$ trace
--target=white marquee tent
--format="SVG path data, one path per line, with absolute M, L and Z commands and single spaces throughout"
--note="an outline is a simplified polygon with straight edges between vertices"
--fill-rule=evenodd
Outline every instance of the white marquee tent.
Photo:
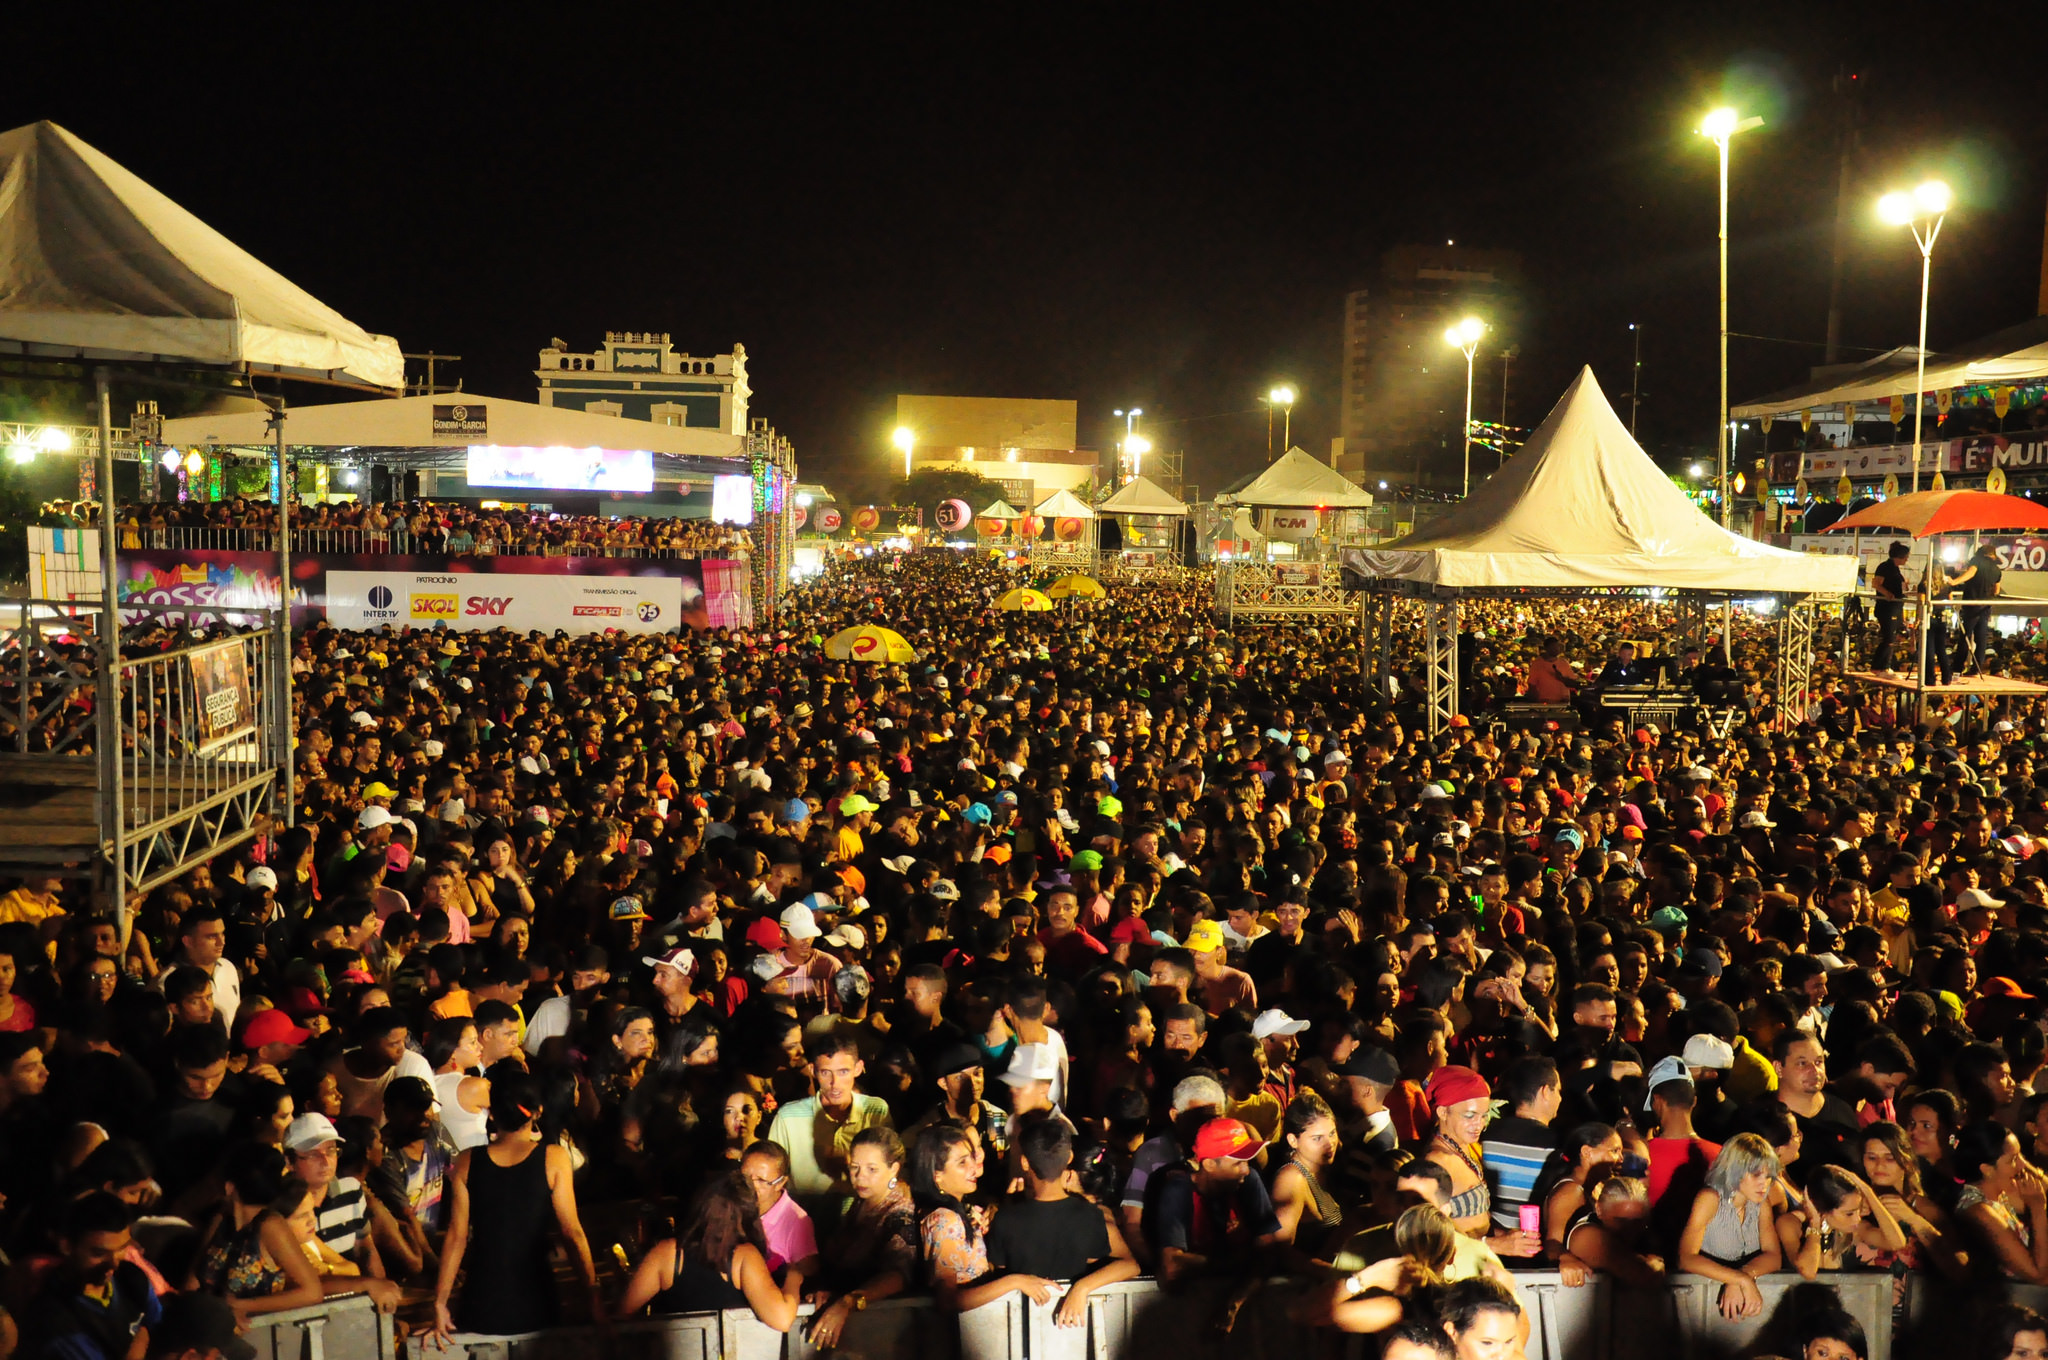
M 1067 490 L 1059 490 L 1040 502 L 1033 513 L 1048 521 L 1060 518 L 1074 518 L 1092 520 L 1096 515 L 1096 510 Z
M 1095 508 L 1099 514 L 1116 515 L 1186 515 L 1189 508 L 1185 502 L 1171 495 L 1148 478 L 1138 475 Z
M 1325 509 L 1365 509 L 1374 504 L 1372 495 L 1297 447 L 1290 449 L 1252 481 L 1236 491 L 1217 497 L 1217 504 L 1264 508 Z
M 1413 535 L 1381 548 L 1346 552 L 1344 565 L 1367 576 L 1466 589 L 1645 587 L 1736 592 L 1842 595 L 1854 588 L 1855 559 L 1790 552 L 1728 532 L 1699 511 L 1629 436 L 1587 367 L 1519 453 L 1477 489 L 1458 509 Z
M 60 126 L 44 121 L 0 133 L 0 352 L 64 359 L 178 362 L 239 367 L 254 371 L 393 391 L 405 386 L 399 343 L 363 329 L 269 268 L 122 166 Z
M 1830 370 L 1825 376 L 1730 408 L 1734 418 L 1786 415 L 1813 408 L 1911 395 L 1916 389 L 1934 392 L 1975 385 L 2023 383 L 2048 376 L 2048 317 L 2037 317 L 1963 345 L 1948 354 L 1927 354 L 1924 387 L 1919 377 L 1917 349 L 1905 346 L 1859 364 Z

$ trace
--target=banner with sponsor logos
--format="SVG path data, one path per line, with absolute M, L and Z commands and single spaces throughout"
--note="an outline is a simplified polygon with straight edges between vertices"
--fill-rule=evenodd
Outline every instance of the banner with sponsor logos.
M 342 628 L 430 627 L 438 623 L 463 630 L 504 627 L 593 632 L 609 628 L 640 632 L 753 626 L 750 566 L 738 559 L 685 560 L 641 558 L 432 557 L 423 555 L 309 554 L 292 558 L 291 604 L 294 626 L 303 627 L 324 619 Z M 119 596 L 123 604 L 186 608 L 194 620 L 211 621 L 240 611 L 276 608 L 280 596 L 276 556 L 266 553 L 201 550 L 121 550 L 117 563 Z
M 496 629 L 589 632 L 611 629 L 640 633 L 674 631 L 685 604 L 683 582 L 676 577 L 593 577 L 486 572 L 329 570 L 326 575 L 326 614 L 331 626 L 356 631 L 391 625 L 474 631 Z M 702 586 L 692 582 L 694 601 L 701 609 Z

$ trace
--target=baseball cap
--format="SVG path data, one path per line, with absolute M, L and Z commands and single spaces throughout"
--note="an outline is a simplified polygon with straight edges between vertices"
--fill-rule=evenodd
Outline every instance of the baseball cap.
M 1553 839 L 1553 843 L 1563 843 L 1571 845 L 1574 850 L 1584 850 L 1584 835 L 1577 827 L 1566 827 L 1559 830 Z
M 814 913 L 810 907 L 798 903 L 785 908 L 779 918 L 780 929 L 793 940 L 817 939 L 822 933 L 815 921 Z
M 396 798 L 398 791 L 380 781 L 374 781 L 361 790 L 364 798 Z
M 1685 957 L 1685 963 L 1700 967 L 1709 978 L 1719 978 L 1723 971 L 1723 963 L 1718 953 L 1711 949 L 1697 948 L 1688 952 Z
M 1733 1047 L 1716 1035 L 1702 1033 L 1691 1036 L 1687 1041 L 1682 1052 L 1682 1057 L 1686 1066 L 1727 1070 L 1732 1068 L 1734 1059 Z
M 774 918 L 763 916 L 755 920 L 748 928 L 744 937 L 747 942 L 767 951 L 776 952 L 783 948 L 784 942 L 782 930 Z
M 941 879 L 935 881 L 928 890 L 930 896 L 936 900 L 945 901 L 958 901 L 961 895 L 958 886 L 951 880 Z
M 694 960 L 693 952 L 688 947 L 678 947 L 656 956 L 641 956 L 641 962 L 651 967 L 669 967 L 685 973 L 691 972 Z
M 1205 953 L 1224 948 L 1226 942 L 1221 924 L 1212 920 L 1204 919 L 1196 922 L 1191 926 L 1183 943 L 1184 947 L 1196 953 Z
M 268 1044 L 277 1043 L 303 1045 L 313 1037 L 311 1031 L 297 1026 L 283 1010 L 273 1008 L 259 1013 L 252 1018 L 244 1029 L 243 1047 L 252 1052 Z
M 1294 1035 L 1306 1031 L 1310 1026 L 1308 1021 L 1294 1019 L 1282 1010 L 1275 1008 L 1261 1012 L 1255 1019 L 1252 1029 L 1253 1037 L 1261 1040 L 1274 1035 Z
M 807 803 L 802 798 L 792 798 L 785 803 L 779 811 L 779 819 L 785 823 L 796 824 L 807 822 L 811 814 Z
M 390 824 L 394 819 L 393 814 L 385 807 L 378 805 L 370 805 L 362 809 L 357 820 L 357 829 L 366 831 L 374 830 Z
M 1336 1075 L 1347 1078 L 1356 1078 L 1391 1087 L 1401 1080 L 1399 1063 L 1388 1050 L 1363 1044 L 1336 1070 Z
M 609 918 L 613 921 L 647 920 L 648 916 L 640 897 L 631 895 L 624 895 L 612 900 L 609 909 Z
M 941 1049 L 932 1060 L 929 1073 L 933 1079 L 943 1079 L 984 1065 L 984 1057 L 978 1046 L 964 1042 L 954 1042 Z
M 330 1142 L 339 1142 L 340 1138 L 336 1127 L 327 1116 L 313 1111 L 297 1116 L 288 1128 L 284 1142 L 286 1149 L 293 1152 L 306 1152 Z
M 245 885 L 252 889 L 262 889 L 275 890 L 278 885 L 277 877 L 274 871 L 266 866 L 259 866 L 250 870 L 245 877 Z
M 1076 853 L 1070 862 L 1073 869 L 1083 871 L 1093 871 L 1101 869 L 1103 862 L 1102 857 L 1098 851 L 1087 849 Z
M 1760 810 L 1753 810 L 1743 814 L 1738 824 L 1739 829 L 1774 829 L 1777 824 L 1768 818 L 1767 814 Z
M 255 1360 L 256 1346 L 237 1334 L 237 1319 L 231 1307 L 219 1296 L 197 1291 L 182 1291 L 164 1299 L 159 1317 L 148 1329 L 148 1355 L 167 1356 L 195 1353 L 202 1355 L 219 1354 L 223 1360 Z
M 971 824 L 980 825 L 989 825 L 992 820 L 992 810 L 986 805 L 980 802 L 970 803 L 963 815 L 964 820 Z
M 374 726 L 377 721 L 377 717 L 365 710 L 358 710 L 351 713 L 349 720 L 353 726 L 364 727 Z
M 1661 1085 L 1673 1083 L 1682 1083 L 1690 1087 L 1694 1084 L 1686 1063 L 1680 1057 L 1666 1056 L 1654 1065 L 1647 1078 L 1647 1094 L 1643 1108 L 1646 1112 L 1652 1109 L 1650 1098 Z
M 864 894 L 866 886 L 865 875 L 854 865 L 844 865 L 839 868 L 838 873 L 842 882 L 856 894 Z
M 1689 923 L 1689 916 L 1678 906 L 1666 906 L 1653 913 L 1649 924 L 1662 930 L 1683 930 Z
M 1429 801 L 1446 799 L 1451 796 L 1440 784 L 1432 782 L 1423 785 L 1418 795 L 1419 801 Z
M 1958 911 L 1973 908 L 1998 909 L 2001 905 L 2000 900 L 1982 888 L 1965 888 L 1958 894 L 1955 905 Z
M 866 948 L 866 935 L 862 927 L 849 921 L 838 926 L 831 932 L 823 936 L 823 941 L 831 946 L 861 950 Z
M 1122 813 L 1123 807 L 1120 799 L 1113 795 L 1105 795 L 1098 801 L 1097 811 L 1100 816 L 1111 818 L 1119 817 Z
M 1192 1154 L 1196 1160 L 1221 1159 L 1248 1161 L 1256 1157 L 1265 1145 L 1245 1122 L 1225 1117 L 1220 1117 L 1206 1121 L 1193 1139 Z
M 1013 1050 L 1009 1066 L 1000 1078 L 1005 1084 L 1015 1086 L 1041 1081 L 1050 1082 L 1057 1078 L 1059 1068 L 1057 1056 L 1048 1044 L 1021 1044 Z
M 879 806 L 860 793 L 853 793 L 842 799 L 839 805 L 839 811 L 842 816 L 853 816 L 865 812 L 872 812 L 877 810 Z

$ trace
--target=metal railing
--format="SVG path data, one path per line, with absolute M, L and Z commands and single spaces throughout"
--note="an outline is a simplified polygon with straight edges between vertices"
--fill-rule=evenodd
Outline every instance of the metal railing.
M 634 544 L 552 543 L 523 546 L 516 540 L 496 540 L 486 549 L 447 550 L 445 536 L 417 537 L 404 527 L 380 531 L 354 527 L 303 527 L 293 525 L 290 547 L 295 554 L 404 555 L 475 557 L 587 557 L 695 560 L 706 558 L 748 559 L 747 547 L 660 547 Z M 123 527 L 119 545 L 125 549 L 161 549 L 191 551 L 277 552 L 277 533 L 274 528 L 195 526 L 171 526 L 163 528 Z
M 25 600 L 0 603 L 0 752 L 18 756 L 79 756 L 94 750 L 96 721 L 92 699 L 96 684 L 99 611 L 96 606 L 49 600 Z
M 256 629 L 180 650 L 122 661 L 119 687 L 122 766 L 116 797 L 121 876 L 126 890 L 139 893 L 256 833 L 258 815 L 268 811 L 283 759 L 278 743 L 288 740 L 289 716 L 277 713 L 281 668 L 274 611 L 242 611 L 262 623 Z

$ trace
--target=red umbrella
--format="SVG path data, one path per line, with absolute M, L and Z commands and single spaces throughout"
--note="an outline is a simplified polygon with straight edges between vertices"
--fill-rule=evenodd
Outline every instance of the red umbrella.
M 1897 496 L 1837 520 L 1827 531 L 1874 529 L 1906 532 L 1914 539 L 1948 533 L 2048 530 L 2048 507 L 2022 497 L 1973 490 L 1921 491 Z

